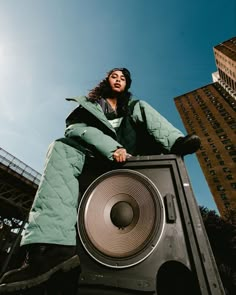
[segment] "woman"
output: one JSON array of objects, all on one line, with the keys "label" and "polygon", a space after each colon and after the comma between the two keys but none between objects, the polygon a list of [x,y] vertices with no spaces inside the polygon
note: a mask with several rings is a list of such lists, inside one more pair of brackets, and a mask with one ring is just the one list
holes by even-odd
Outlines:
[{"label": "woman", "polygon": [[129,91],[132,82],[130,72],[125,68],[115,68],[108,73],[105,79],[85,96],[69,99],[75,101],[79,104],[66,120],[65,137],[57,140],[49,146],[44,172],[29,215],[29,224],[22,238],[21,245],[27,247],[27,259],[25,263],[20,269],[11,271],[5,274],[0,281],[0,291],[13,291],[37,285],[48,279],[54,273],[60,270],[66,271],[79,265],[79,259],[76,253],[76,221],[79,190],[78,177],[82,174],[85,161],[87,157],[99,158],[99,161],[122,164],[131,155],[160,154],[175,153],[183,156],[196,151],[200,145],[200,139],[194,135],[184,137],[182,133],[173,126],[146,102],[134,99]]}]

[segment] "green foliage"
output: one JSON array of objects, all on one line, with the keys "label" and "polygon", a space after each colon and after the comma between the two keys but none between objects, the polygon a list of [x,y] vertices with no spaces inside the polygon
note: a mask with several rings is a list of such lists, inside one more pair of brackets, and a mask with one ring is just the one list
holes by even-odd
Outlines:
[{"label": "green foliage", "polygon": [[235,212],[233,211],[229,212],[228,216],[226,215],[222,219],[216,212],[205,207],[200,206],[200,210],[205,227],[219,271],[225,290],[227,295],[236,294],[236,227],[234,222],[235,220]]}]

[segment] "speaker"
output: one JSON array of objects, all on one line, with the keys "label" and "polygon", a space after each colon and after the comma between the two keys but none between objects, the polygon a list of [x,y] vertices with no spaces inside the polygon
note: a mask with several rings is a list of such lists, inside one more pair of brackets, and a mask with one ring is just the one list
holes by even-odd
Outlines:
[{"label": "speaker", "polygon": [[[81,272],[79,280],[78,294],[183,294],[210,294],[215,295],[224,294],[224,292],[196,201],[193,194],[185,166],[182,158],[174,155],[161,155],[159,156],[143,156],[130,158],[124,165],[115,167],[105,172],[95,168],[90,165],[82,178],[88,180],[79,203],[78,214],[78,249],[81,262]],[[99,176],[93,171],[100,171]]]}]

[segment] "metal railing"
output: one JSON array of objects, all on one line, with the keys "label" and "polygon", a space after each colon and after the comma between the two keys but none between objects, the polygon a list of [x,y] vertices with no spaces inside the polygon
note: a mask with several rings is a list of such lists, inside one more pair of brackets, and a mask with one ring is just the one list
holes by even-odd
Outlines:
[{"label": "metal railing", "polygon": [[0,163],[2,164],[11,170],[15,171],[18,174],[24,177],[34,183],[38,185],[40,181],[41,175],[41,174],[24,163],[6,151],[4,149],[0,148]]}]

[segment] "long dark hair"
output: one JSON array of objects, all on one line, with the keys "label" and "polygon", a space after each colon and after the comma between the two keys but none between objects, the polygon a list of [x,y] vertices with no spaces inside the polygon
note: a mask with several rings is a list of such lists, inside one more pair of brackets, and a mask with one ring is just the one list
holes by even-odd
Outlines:
[{"label": "long dark hair", "polygon": [[96,86],[91,90],[89,92],[87,96],[89,101],[95,102],[99,102],[99,100],[103,98],[104,99],[109,98],[113,95],[112,90],[108,80],[109,76],[115,71],[122,71],[126,79],[126,86],[124,92],[120,93],[117,100],[117,111],[118,115],[126,115],[128,111],[128,102],[131,96],[132,95],[130,91],[128,91],[131,85],[132,79],[131,81],[131,76],[129,70],[125,68],[114,68],[108,72],[106,77]]}]

